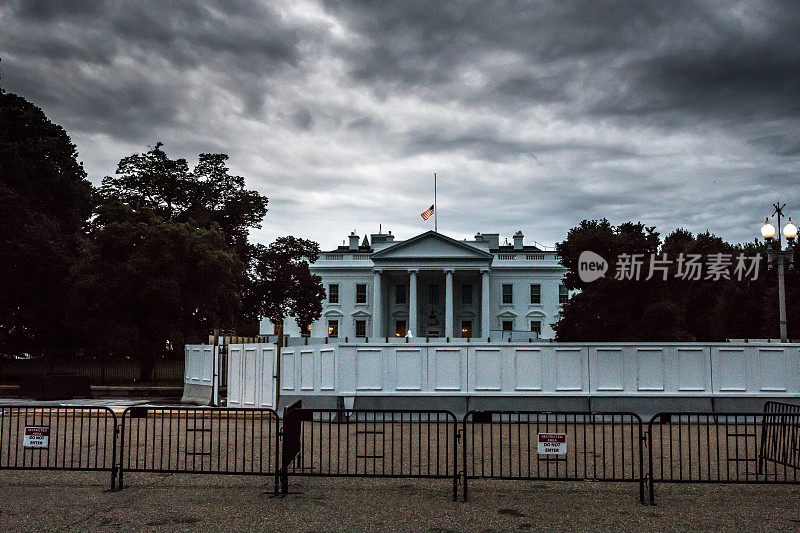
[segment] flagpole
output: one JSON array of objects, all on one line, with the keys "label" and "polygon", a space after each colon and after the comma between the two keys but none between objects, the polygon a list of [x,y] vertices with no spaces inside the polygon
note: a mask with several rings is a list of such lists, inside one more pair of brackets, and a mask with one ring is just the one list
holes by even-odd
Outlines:
[{"label": "flagpole", "polygon": [[434,204],[435,231],[436,232],[438,233],[438,216],[437,193],[437,175],[435,171],[434,174],[434,191],[435,195]]}]

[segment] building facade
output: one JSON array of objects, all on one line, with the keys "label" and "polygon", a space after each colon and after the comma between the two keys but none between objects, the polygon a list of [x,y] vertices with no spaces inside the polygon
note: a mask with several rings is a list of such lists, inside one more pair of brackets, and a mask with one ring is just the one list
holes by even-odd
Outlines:
[{"label": "building facade", "polygon": [[[372,234],[361,241],[355,232],[350,235],[348,244],[320,254],[320,258],[310,266],[311,271],[321,277],[326,293],[321,318],[311,325],[310,336],[344,340],[393,337],[431,337],[510,338],[517,340],[554,338],[552,324],[557,321],[561,305],[569,296],[562,282],[566,271],[555,252],[524,244],[524,235],[518,231],[513,237],[513,243],[500,244],[499,234],[476,234],[474,240],[459,241],[432,230],[403,241],[396,241],[391,232]],[[301,332],[293,318],[285,322],[285,334],[301,337]],[[261,325],[261,334],[273,334],[273,326],[265,319]]]}]

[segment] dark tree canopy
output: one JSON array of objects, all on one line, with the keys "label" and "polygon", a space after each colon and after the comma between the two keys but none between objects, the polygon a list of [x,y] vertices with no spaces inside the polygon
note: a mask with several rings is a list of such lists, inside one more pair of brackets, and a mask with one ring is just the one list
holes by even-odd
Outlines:
[{"label": "dark tree canopy", "polygon": [[[248,243],[249,229],[259,227],[267,209],[268,198],[245,188],[244,178],[229,174],[226,154],[200,154],[198,163],[192,171],[185,159],[172,159],[164,152],[162,143],[157,143],[149,152],[125,157],[120,162],[115,176],[106,176],[99,191],[102,202],[96,212],[89,245],[85,248],[82,263],[73,272],[80,304],[94,305],[92,319],[98,321],[88,330],[104,332],[95,340],[100,352],[118,351],[123,348],[116,330],[147,347],[146,355],[157,353],[167,340],[177,345],[189,339],[199,340],[216,328],[228,329],[240,325],[246,310],[242,303],[247,284],[247,268],[254,248]],[[118,305],[109,305],[106,299],[115,293],[124,299]],[[95,302],[91,293],[92,284],[98,285],[97,293],[104,295]],[[119,271],[127,274],[124,280],[116,279]]]},{"label": "dark tree canopy", "polygon": [[222,230],[227,244],[233,248],[244,261],[251,253],[248,243],[249,228],[258,228],[267,211],[268,198],[255,191],[246,189],[243,177],[231,175],[226,163],[228,156],[224,154],[200,154],[198,163],[192,171],[185,159],[170,159],[162,148],[163,144],[159,142],[147,153],[128,156],[120,161],[115,176],[105,177],[99,192],[106,201],[122,203],[135,211],[150,210],[166,220],[195,223],[201,227],[209,227],[215,224]]},{"label": "dark tree canopy", "polygon": [[53,352],[56,348],[69,346],[73,336],[62,320],[69,302],[65,288],[69,267],[73,263],[92,209],[92,189],[73,144],[63,128],[49,121],[41,109],[23,98],[0,89],[0,211],[2,218],[0,225],[0,352]]},{"label": "dark tree canopy", "polygon": [[[556,246],[567,269],[566,284],[572,289],[581,289],[563,306],[559,321],[553,326],[559,341],[723,341],[729,338],[773,338],[777,336],[777,301],[775,273],[766,272],[766,261],[762,259],[758,280],[702,280],[692,281],[675,279],[673,267],[666,282],[657,276],[650,280],[614,280],[615,268],[614,259],[620,254],[666,254],[674,260],[680,254],[740,254],[766,256],[766,247],[758,242],[742,245],[733,245],[708,232],[696,236],[684,229],[676,229],[661,242],[655,228],[629,223],[613,226],[606,219],[598,221],[584,221],[577,227],[570,230],[565,241]],[[604,278],[588,283],[582,282],[578,276],[578,257],[583,250],[594,251],[610,261],[609,271]],[[800,337],[800,324],[790,314],[800,303],[800,281],[795,273],[787,272],[787,305],[790,337]]]},{"label": "dark tree canopy", "polygon": [[51,123],[37,106],[0,89],[0,258],[0,352],[54,353],[54,347],[62,348],[66,356],[80,345],[101,354],[136,355],[149,359],[166,345],[200,340],[214,328],[236,325],[244,312],[242,303],[253,246],[248,243],[249,229],[258,227],[267,211],[267,198],[245,187],[244,178],[229,173],[226,154],[200,154],[198,163],[192,171],[185,159],[170,159],[159,142],[148,152],[122,158],[114,177],[106,177],[95,195],[73,145],[63,129]]},{"label": "dark tree canopy", "polygon": [[98,351],[106,354],[129,355],[151,358],[162,351],[167,340],[178,346],[187,341],[201,341],[216,325],[230,325],[240,310],[238,283],[244,273],[245,267],[236,254],[226,248],[222,232],[217,228],[199,228],[192,224],[167,220],[147,212],[138,213],[121,204],[103,207],[83,250],[79,261],[72,269],[72,296],[75,304],[71,321],[89,338],[94,339]]},{"label": "dark tree canopy", "polygon": [[654,227],[646,227],[641,223],[624,223],[616,227],[610,224],[609,220],[583,220],[578,227],[570,229],[564,242],[558,243],[557,249],[562,258],[561,262],[568,270],[565,281],[566,286],[570,289],[583,289],[587,286],[578,278],[578,259],[581,252],[587,250],[594,252],[609,260],[616,257],[620,254],[649,254],[657,252],[659,244],[659,236]]},{"label": "dark tree canopy", "polygon": [[315,262],[319,255],[319,245],[312,241],[289,236],[278,238],[268,246],[257,245],[250,274],[249,307],[256,315],[266,317],[280,327],[286,317],[294,316],[302,331],[321,315],[322,307],[321,301],[326,297],[320,277],[310,273],[309,262]]}]

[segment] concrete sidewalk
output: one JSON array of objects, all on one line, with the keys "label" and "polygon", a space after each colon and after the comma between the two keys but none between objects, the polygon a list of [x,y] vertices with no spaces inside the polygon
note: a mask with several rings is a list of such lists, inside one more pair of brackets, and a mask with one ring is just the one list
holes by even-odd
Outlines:
[{"label": "concrete sidewalk", "polygon": [[361,531],[492,532],[511,531],[637,531],[797,531],[800,527],[800,487],[774,486],[675,485],[659,487],[659,505],[654,507],[639,505],[630,484],[555,482],[511,482],[477,481],[472,484],[470,502],[450,502],[450,486],[446,480],[341,479],[293,478],[292,489],[303,493],[280,498],[271,498],[272,478],[153,474],[135,474],[128,477],[129,486],[120,492],[107,491],[107,474],[56,472],[0,471],[0,529],[7,531],[263,531],[278,532]]},{"label": "concrete sidewalk", "polygon": [[188,406],[180,404],[180,398],[155,398],[143,399],[121,398],[97,398],[81,399],[41,401],[17,398],[0,398],[0,408],[7,406],[42,407],[107,407],[117,415],[121,415],[125,409],[132,406],[143,405],[174,406],[186,407]]}]

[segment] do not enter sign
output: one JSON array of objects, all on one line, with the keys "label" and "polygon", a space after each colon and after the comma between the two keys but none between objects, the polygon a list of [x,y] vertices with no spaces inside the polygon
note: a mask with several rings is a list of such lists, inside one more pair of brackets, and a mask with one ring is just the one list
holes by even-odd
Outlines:
[{"label": "do not enter sign", "polygon": [[562,433],[538,433],[538,454],[553,454],[562,455],[566,454],[567,449],[566,442],[566,434]]},{"label": "do not enter sign", "polygon": [[49,426],[28,426],[24,428],[23,445],[24,448],[48,448],[49,444]]}]

